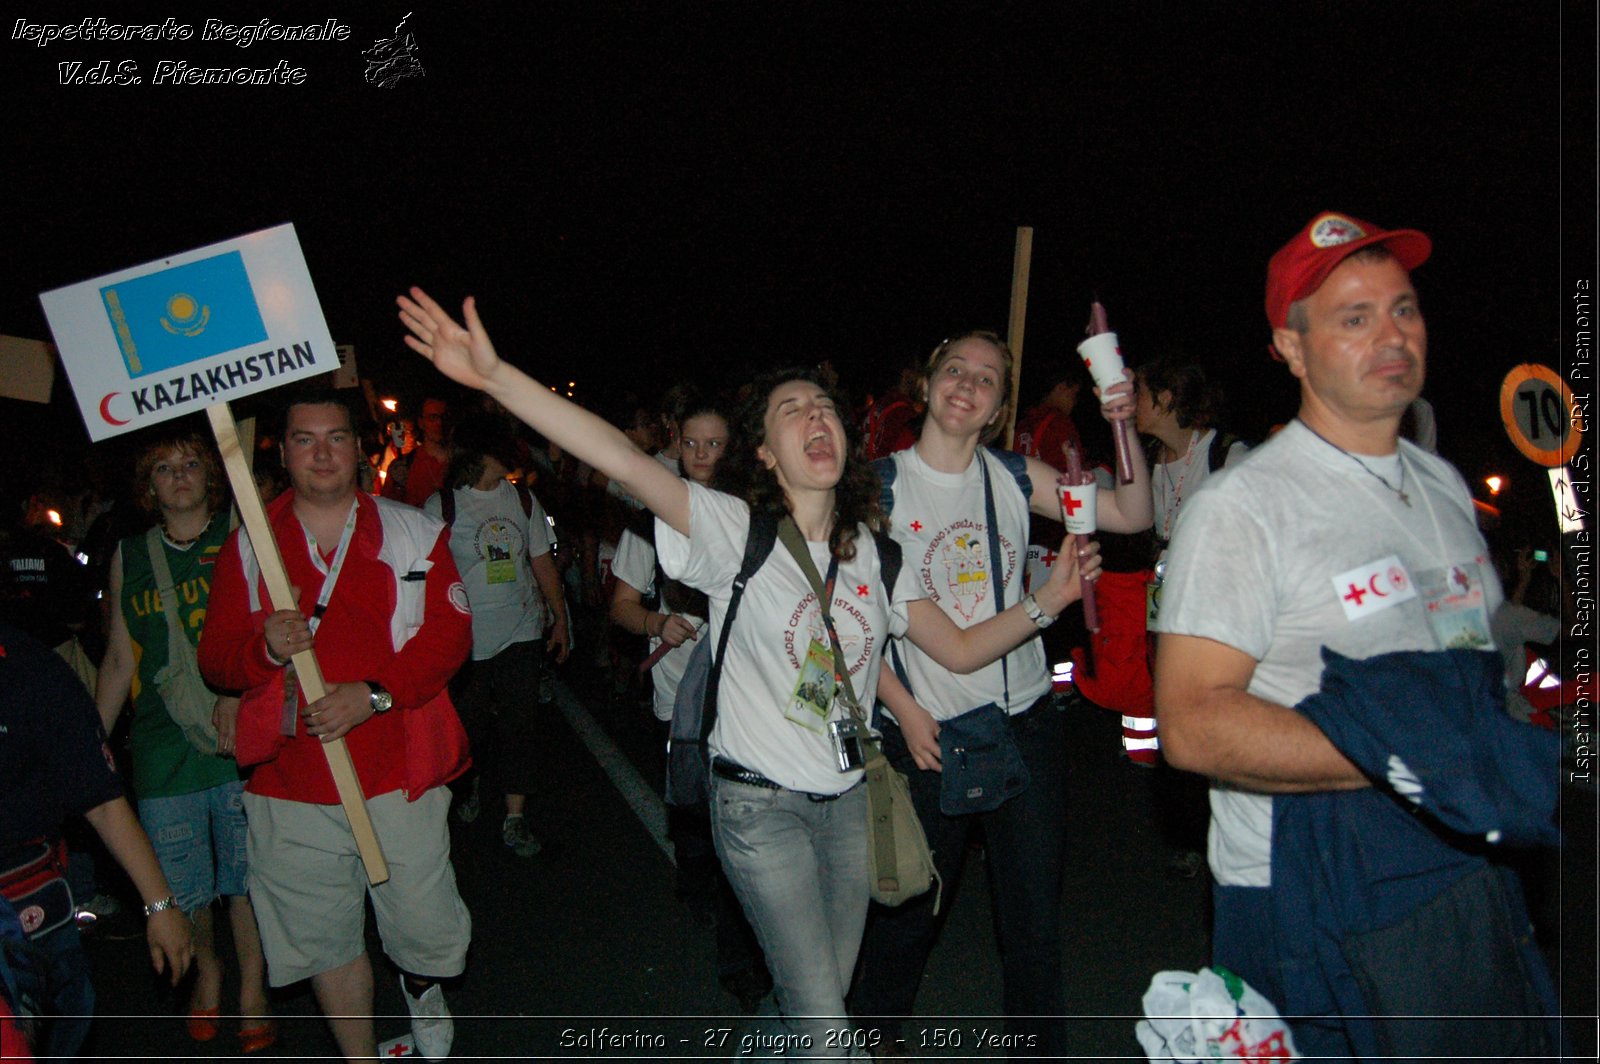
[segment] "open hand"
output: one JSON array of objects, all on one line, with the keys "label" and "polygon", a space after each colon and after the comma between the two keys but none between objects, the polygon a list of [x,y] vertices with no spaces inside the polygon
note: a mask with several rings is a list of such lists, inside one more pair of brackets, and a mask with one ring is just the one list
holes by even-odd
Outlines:
[{"label": "open hand", "polygon": [[404,339],[411,348],[428,359],[449,378],[474,389],[483,390],[502,364],[476,312],[474,298],[469,296],[463,301],[464,328],[419,287],[411,287],[409,298],[404,295],[397,297],[400,319],[410,332]]},{"label": "open hand", "polygon": [[166,974],[172,986],[176,986],[187,972],[193,959],[194,950],[191,920],[179,909],[175,907],[160,911],[147,918],[146,935],[152,964],[157,974]]}]

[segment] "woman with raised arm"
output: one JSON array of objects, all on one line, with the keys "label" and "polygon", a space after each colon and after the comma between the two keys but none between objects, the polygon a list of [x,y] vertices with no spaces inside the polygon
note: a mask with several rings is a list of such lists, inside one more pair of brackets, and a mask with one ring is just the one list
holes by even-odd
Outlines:
[{"label": "woman with raised arm", "polygon": [[[1019,1048],[1055,1056],[1067,1054],[1060,1017],[1065,1014],[1060,902],[1066,823],[1067,767],[1063,715],[1051,700],[1051,680],[1042,641],[1034,634],[997,662],[961,676],[918,646],[895,643],[893,651],[914,701],[884,697],[883,750],[895,768],[907,775],[913,799],[942,879],[952,890],[959,878],[970,832],[982,825],[990,871],[997,939],[1001,946],[1005,1012]],[[942,341],[927,358],[919,388],[927,411],[916,444],[876,463],[893,506],[892,533],[929,604],[963,628],[984,622],[1023,597],[1023,562],[1028,541],[1029,512],[1060,520],[1055,469],[1038,460],[988,447],[1008,422],[1013,355],[997,334],[980,330]],[[930,896],[893,908],[873,906],[849,1005],[887,1044],[899,1040],[899,1018],[913,1014],[918,986],[938,931]],[[969,789],[972,782],[944,776],[940,751],[984,713],[994,741],[1013,743],[1029,782],[997,807],[952,812],[951,789]],[[1107,531],[1135,533],[1151,523],[1150,489],[1142,453],[1134,457],[1134,482],[1097,493],[1098,524]],[[1110,421],[1133,416],[1132,385],[1124,382],[1103,396],[1102,414]],[[965,716],[964,722],[941,744],[942,724]]]},{"label": "woman with raised arm", "polygon": [[[811,1054],[846,1057],[850,1047],[827,1035],[846,1026],[844,1002],[869,904],[867,801],[860,768],[840,769],[828,725],[845,715],[843,683],[835,696],[817,687],[832,687],[829,646],[835,633],[854,696],[869,706],[879,686],[881,654],[888,637],[906,635],[945,667],[962,673],[978,669],[1038,632],[1033,616],[1054,617],[1079,597],[1077,544],[1069,540],[1049,582],[1026,600],[981,624],[961,630],[934,604],[918,597],[915,577],[905,566],[895,588],[885,588],[871,530],[880,523],[877,481],[869,467],[848,461],[848,443],[835,397],[805,368],[758,377],[733,419],[733,440],[719,472],[731,495],[680,478],[631,444],[620,431],[555,394],[498,357],[469,297],[463,305],[465,328],[420,290],[398,299],[408,344],[454,380],[488,392],[530,426],[620,483],[657,515],[657,550],[667,574],[707,593],[711,624],[703,637],[717,640],[755,513],[794,522],[815,568],[829,573],[831,634],[805,570],[782,546],[750,578],[727,645],[712,735],[712,823],[718,853],[766,956],[788,1036],[805,1037]],[[1083,560],[1092,574],[1098,559],[1088,550]]]}]

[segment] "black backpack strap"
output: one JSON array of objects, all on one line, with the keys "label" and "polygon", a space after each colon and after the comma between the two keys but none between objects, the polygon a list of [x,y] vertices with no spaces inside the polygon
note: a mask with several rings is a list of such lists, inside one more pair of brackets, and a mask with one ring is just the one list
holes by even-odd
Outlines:
[{"label": "black backpack strap", "polygon": [[729,605],[725,615],[707,681],[701,718],[700,741],[705,745],[714,726],[717,714],[720,677],[730,633],[747,583],[768,558],[775,545],[780,518],[771,512],[751,511],[750,526],[741,566],[733,582]]},{"label": "black backpack strap", "polygon": [[897,474],[897,467],[892,457],[885,457],[876,460],[871,463],[873,469],[878,475],[880,482],[880,505],[885,517],[891,516],[894,505],[893,485]]},{"label": "black backpack strap", "polygon": [[1222,468],[1226,462],[1229,452],[1236,443],[1243,442],[1241,438],[1235,434],[1218,430],[1215,434],[1208,450],[1208,471],[1215,471]]},{"label": "black backpack strap", "polygon": [[446,525],[453,527],[456,517],[456,507],[455,490],[447,486],[440,491],[441,511],[442,518]]},{"label": "black backpack strap", "polygon": [[520,482],[512,482],[524,511],[525,515],[531,519],[533,506],[533,497],[531,492],[524,484]]},{"label": "black backpack strap", "polygon": [[985,448],[992,457],[999,462],[1011,473],[1023,495],[1025,500],[1031,500],[1033,485],[1028,470],[1026,457],[1014,451],[989,446]]}]

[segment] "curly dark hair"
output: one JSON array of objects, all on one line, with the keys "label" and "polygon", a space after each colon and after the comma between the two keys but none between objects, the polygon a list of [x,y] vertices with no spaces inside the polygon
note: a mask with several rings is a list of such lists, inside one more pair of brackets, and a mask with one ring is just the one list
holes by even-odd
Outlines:
[{"label": "curly dark hair", "polygon": [[[759,374],[741,392],[730,422],[730,445],[715,474],[714,488],[743,498],[754,512],[788,513],[789,501],[774,472],[766,467],[756,452],[765,441],[765,421],[771,394],[783,384],[799,380],[820,386],[834,403],[842,420],[850,407],[830,377],[816,367],[798,366]],[[873,532],[886,528],[887,522],[881,509],[879,477],[870,464],[847,452],[844,470],[836,487],[835,520],[829,543],[832,554],[842,562],[854,558],[859,527],[864,522]]]}]

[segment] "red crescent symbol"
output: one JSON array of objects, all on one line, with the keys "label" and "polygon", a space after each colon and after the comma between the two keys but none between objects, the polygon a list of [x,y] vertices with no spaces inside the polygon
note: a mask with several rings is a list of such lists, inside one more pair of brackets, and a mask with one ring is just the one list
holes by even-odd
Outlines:
[{"label": "red crescent symbol", "polygon": [[1388,597],[1387,593],[1380,590],[1377,585],[1377,581],[1380,574],[1374,573],[1369,580],[1368,589],[1377,597]]},{"label": "red crescent symbol", "polygon": [[110,401],[121,392],[110,392],[103,398],[99,406],[99,411],[103,419],[109,424],[116,426],[127,425],[131,419],[119,419],[113,416],[110,411]]}]

